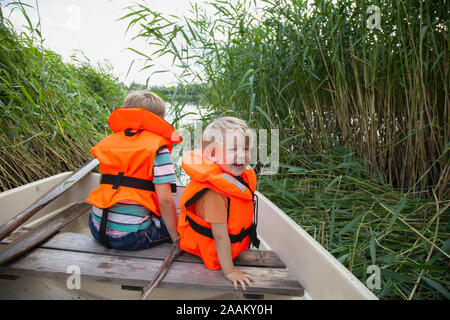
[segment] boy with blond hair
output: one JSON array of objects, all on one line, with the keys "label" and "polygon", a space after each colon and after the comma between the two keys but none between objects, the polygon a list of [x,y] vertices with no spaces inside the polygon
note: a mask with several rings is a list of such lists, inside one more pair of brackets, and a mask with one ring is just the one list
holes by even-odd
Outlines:
[{"label": "boy with blond hair", "polygon": [[241,285],[242,289],[246,291],[246,286],[252,286],[253,277],[234,267],[233,259],[249,247],[252,242],[257,248],[259,243],[256,234],[256,213],[254,204],[256,185],[256,176],[254,170],[249,166],[251,137],[250,131],[245,121],[232,117],[222,117],[209,124],[202,135],[201,149],[190,152],[184,154],[182,160],[183,169],[191,178],[180,200],[181,208],[178,225],[180,237],[179,245],[181,249],[201,257],[207,268],[213,270],[222,269],[225,278],[232,282],[235,290]]},{"label": "boy with blond hair", "polygon": [[178,237],[176,208],[172,192],[176,191],[176,178],[171,156],[172,145],[181,142],[181,138],[171,125],[164,120],[165,112],[165,104],[157,95],[144,91],[133,91],[126,97],[123,107],[115,109],[109,117],[108,124],[114,133],[101,141],[91,149],[92,155],[98,159],[101,176],[100,186],[91,192],[86,201],[93,205],[89,220],[89,227],[94,238],[106,247],[121,250],[136,250],[148,248],[162,242],[169,240],[176,241]]}]

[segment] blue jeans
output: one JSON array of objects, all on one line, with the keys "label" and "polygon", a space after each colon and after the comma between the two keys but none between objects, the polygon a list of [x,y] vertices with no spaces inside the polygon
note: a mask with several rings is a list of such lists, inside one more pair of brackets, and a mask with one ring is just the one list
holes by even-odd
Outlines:
[{"label": "blue jeans", "polygon": [[[150,248],[156,245],[164,242],[171,241],[169,234],[162,218],[159,218],[161,227],[158,229],[155,223],[150,218],[150,226],[146,229],[140,230],[136,232],[131,232],[123,236],[119,237],[112,237],[107,234],[109,244],[112,249],[132,251],[130,250],[138,250]],[[92,221],[92,212],[89,216],[89,226],[91,233],[96,241],[99,241],[99,232],[97,228]]]}]

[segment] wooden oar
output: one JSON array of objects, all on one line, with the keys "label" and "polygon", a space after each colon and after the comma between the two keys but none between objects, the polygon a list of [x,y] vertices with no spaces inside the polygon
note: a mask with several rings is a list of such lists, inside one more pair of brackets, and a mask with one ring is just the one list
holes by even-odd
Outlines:
[{"label": "wooden oar", "polygon": [[42,223],[31,231],[22,235],[17,239],[13,240],[10,244],[0,249],[0,265],[5,263],[23,254],[33,248],[40,243],[53,235],[66,225],[82,215],[93,207],[89,204],[84,202],[82,203],[75,203],[57,215]]},{"label": "wooden oar", "polygon": [[42,196],[32,204],[16,216],[10,220],[0,227],[0,241],[5,238],[13,231],[31,217],[35,214],[41,209],[66,191],[74,185],[89,173],[93,169],[99,164],[99,160],[94,159],[76,171],[67,178],[60,184],[53,188]]},{"label": "wooden oar", "polygon": [[155,288],[159,285],[160,281],[162,280],[169,269],[170,266],[173,261],[182,251],[178,246],[179,239],[177,239],[177,240],[173,245],[168,255],[159,268],[149,285],[146,286],[143,290],[143,292],[141,296],[141,300],[145,300],[150,294],[153,290]]}]

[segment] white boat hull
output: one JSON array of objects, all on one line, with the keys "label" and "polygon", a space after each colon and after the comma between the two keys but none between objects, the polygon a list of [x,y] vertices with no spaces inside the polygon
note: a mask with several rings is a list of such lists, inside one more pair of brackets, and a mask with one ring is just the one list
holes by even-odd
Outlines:
[{"label": "white boat hull", "polygon": [[[298,225],[263,195],[258,193],[259,202],[258,231],[262,249],[269,249],[275,251],[293,275],[302,285],[305,289],[305,294],[302,298],[274,295],[265,295],[265,299],[378,299],[355,276]],[[0,299],[136,299],[140,298],[140,292],[127,290],[123,290],[120,285],[83,281],[81,274],[81,289],[67,289],[66,281],[60,280],[29,277],[22,277],[17,280],[0,280]],[[44,179],[4,192],[0,194],[0,226],[11,219],[51,188],[62,182],[71,172],[67,172]],[[44,208],[23,225],[31,227],[40,223],[74,202],[81,202],[86,199],[91,190],[97,187],[99,182],[99,175],[91,173],[69,190]],[[180,290],[157,288],[152,294],[151,299],[242,299],[242,293],[229,293],[205,291]],[[62,231],[82,233],[89,233],[87,213],[66,226]],[[177,204],[184,188],[179,186],[176,198]]]}]

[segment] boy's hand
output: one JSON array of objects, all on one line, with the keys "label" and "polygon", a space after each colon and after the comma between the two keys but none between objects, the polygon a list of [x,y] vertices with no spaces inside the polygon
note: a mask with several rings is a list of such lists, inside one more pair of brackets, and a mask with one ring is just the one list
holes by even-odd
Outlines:
[{"label": "boy's hand", "polygon": [[246,290],[246,284],[250,287],[252,287],[250,281],[255,281],[253,277],[240,270],[235,268],[233,264],[231,253],[231,247],[230,238],[228,234],[227,223],[211,223],[211,227],[216,247],[218,258],[223,272],[226,279],[232,282],[235,290],[238,290],[238,283],[240,284],[243,290]]},{"label": "boy's hand", "polygon": [[233,268],[233,271],[225,275],[225,278],[232,282],[235,290],[239,289],[238,288],[238,282],[239,282],[243,290],[246,290],[246,282],[249,287],[253,287],[250,281],[255,281],[253,277],[238,269]]}]

